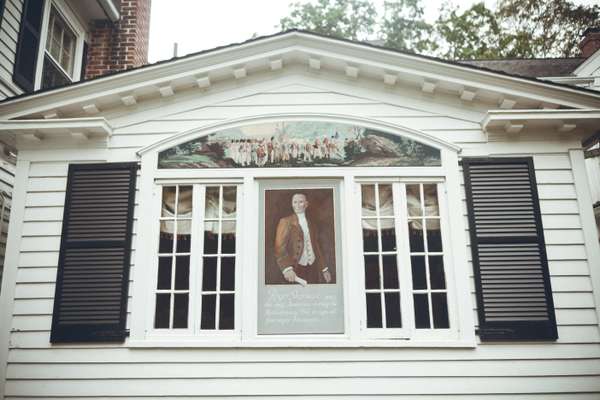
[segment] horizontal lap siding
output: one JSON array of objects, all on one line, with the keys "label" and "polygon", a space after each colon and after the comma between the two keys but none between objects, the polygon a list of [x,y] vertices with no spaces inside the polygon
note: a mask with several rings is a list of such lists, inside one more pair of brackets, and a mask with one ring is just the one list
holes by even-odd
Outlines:
[{"label": "horizontal lap siding", "polygon": [[[596,343],[600,341],[600,334],[592,291],[592,285],[579,213],[579,208],[575,193],[575,188],[568,154],[534,155],[534,161],[548,259],[559,334],[558,343],[581,341]],[[475,293],[473,277],[473,266],[471,260],[471,250],[469,245],[468,257],[471,274],[471,289],[473,302],[475,306]],[[463,184],[463,215],[467,217]],[[476,308],[474,305],[474,317],[477,322]],[[468,226],[467,226],[466,237],[469,243]]]},{"label": "horizontal lap siding", "polygon": [[[3,81],[12,83],[12,77],[16,52],[21,15],[23,4],[23,0],[6,0],[4,13],[0,27],[0,81]],[[11,97],[20,93],[15,92],[10,86],[4,85],[0,85],[2,88],[2,93],[0,93],[0,99],[7,97]]]},{"label": "horizontal lap siding", "polygon": [[[557,343],[481,343],[474,349],[425,348],[367,349],[130,349],[100,344],[50,346],[49,339],[55,278],[59,247],[67,167],[58,154],[48,153],[53,159],[31,163],[26,202],[7,375],[6,399],[32,398],[110,399],[135,397],[168,399],[227,396],[249,399],[270,396],[285,398],[308,396],[312,399],[351,395],[368,398],[403,394],[408,398],[422,399],[426,394],[447,394],[444,398],[523,399],[596,399],[600,392],[600,341],[583,238],[569,159],[566,154],[538,154],[535,159],[560,338]],[[116,158],[129,154],[132,160],[136,149],[192,128],[213,125],[222,121],[264,113],[292,113],[305,112],[343,114],[374,119],[422,130],[429,134],[467,146],[481,146],[486,140],[475,119],[450,118],[430,110],[421,110],[330,93],[306,92],[291,93],[283,91],[253,96],[185,111],[154,115],[152,120],[140,122],[120,120],[109,143]],[[143,265],[132,268],[131,280],[147,270]],[[135,248],[131,260],[135,266]],[[262,111],[260,102],[268,106]]]}]

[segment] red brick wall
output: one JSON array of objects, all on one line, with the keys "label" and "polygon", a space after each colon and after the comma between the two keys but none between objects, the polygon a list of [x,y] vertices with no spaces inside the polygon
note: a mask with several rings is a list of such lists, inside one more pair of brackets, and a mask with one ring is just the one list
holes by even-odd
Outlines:
[{"label": "red brick wall", "polygon": [[588,28],[583,34],[583,39],[580,43],[579,46],[582,52],[582,57],[587,58],[594,54],[598,50],[600,50],[600,28],[596,27],[597,28]]},{"label": "red brick wall", "polygon": [[143,65],[147,63],[151,0],[121,0],[121,19],[115,23],[104,21],[96,21],[92,26],[88,48],[88,56],[85,79],[91,78],[111,72],[127,69]]}]

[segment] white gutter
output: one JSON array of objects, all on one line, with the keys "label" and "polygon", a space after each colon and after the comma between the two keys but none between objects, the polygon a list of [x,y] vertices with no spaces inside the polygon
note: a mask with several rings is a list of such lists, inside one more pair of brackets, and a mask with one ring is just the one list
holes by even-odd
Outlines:
[{"label": "white gutter", "polygon": [[113,0],[97,0],[100,6],[103,10],[109,19],[113,22],[117,22],[120,18],[120,13],[118,8]]},{"label": "white gutter", "polygon": [[483,130],[487,131],[492,128],[503,127],[508,123],[515,124],[537,121],[544,122],[552,122],[561,123],[565,121],[580,123],[585,123],[595,125],[600,124],[600,109],[554,109],[550,110],[489,110],[486,116],[481,122]]},{"label": "white gutter", "polygon": [[0,139],[13,145],[17,142],[17,137],[25,138],[31,141],[40,142],[58,136],[68,135],[72,138],[86,140],[107,138],[112,135],[113,131],[111,126],[104,117],[98,118],[83,118],[61,119],[33,120],[0,120]]}]

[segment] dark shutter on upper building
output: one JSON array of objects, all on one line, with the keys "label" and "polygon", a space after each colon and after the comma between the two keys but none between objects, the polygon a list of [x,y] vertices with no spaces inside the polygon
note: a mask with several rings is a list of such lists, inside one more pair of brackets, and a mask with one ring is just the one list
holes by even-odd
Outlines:
[{"label": "dark shutter on upper building", "polygon": [[92,164],[70,165],[69,168],[57,278],[52,326],[51,342],[123,341],[126,335],[125,326],[129,276],[130,256],[137,163],[107,163],[103,164]]},{"label": "dark shutter on upper building", "polygon": [[5,8],[5,0],[0,0],[0,26],[1,26],[4,14]]},{"label": "dark shutter on upper building", "polygon": [[13,76],[13,80],[26,92],[30,92],[34,90],[36,69],[38,57],[44,2],[43,0],[26,0],[24,1],[15,61]]},{"label": "dark shutter on upper building", "polygon": [[89,47],[88,43],[84,41],[82,59],[81,67],[80,76],[79,80],[82,81],[85,79],[85,75],[88,63],[88,57]]},{"label": "dark shutter on upper building", "polygon": [[479,321],[479,335],[482,340],[553,340],[557,338],[556,324],[534,168],[532,158],[489,158],[485,159],[462,159],[470,229],[471,249],[474,269]]}]

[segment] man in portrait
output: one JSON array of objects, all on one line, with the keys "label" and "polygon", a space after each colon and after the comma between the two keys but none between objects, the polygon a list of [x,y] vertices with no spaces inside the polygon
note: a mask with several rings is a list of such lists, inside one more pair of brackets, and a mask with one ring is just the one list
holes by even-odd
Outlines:
[{"label": "man in portrait", "polygon": [[331,273],[325,263],[319,240],[319,234],[318,227],[306,216],[306,211],[309,206],[309,201],[304,193],[295,193],[292,197],[292,204],[293,214],[281,218],[278,223],[275,236],[274,253],[277,265],[281,271],[285,280],[290,283],[299,282],[298,277],[310,284],[323,283],[330,283],[332,279]]}]

